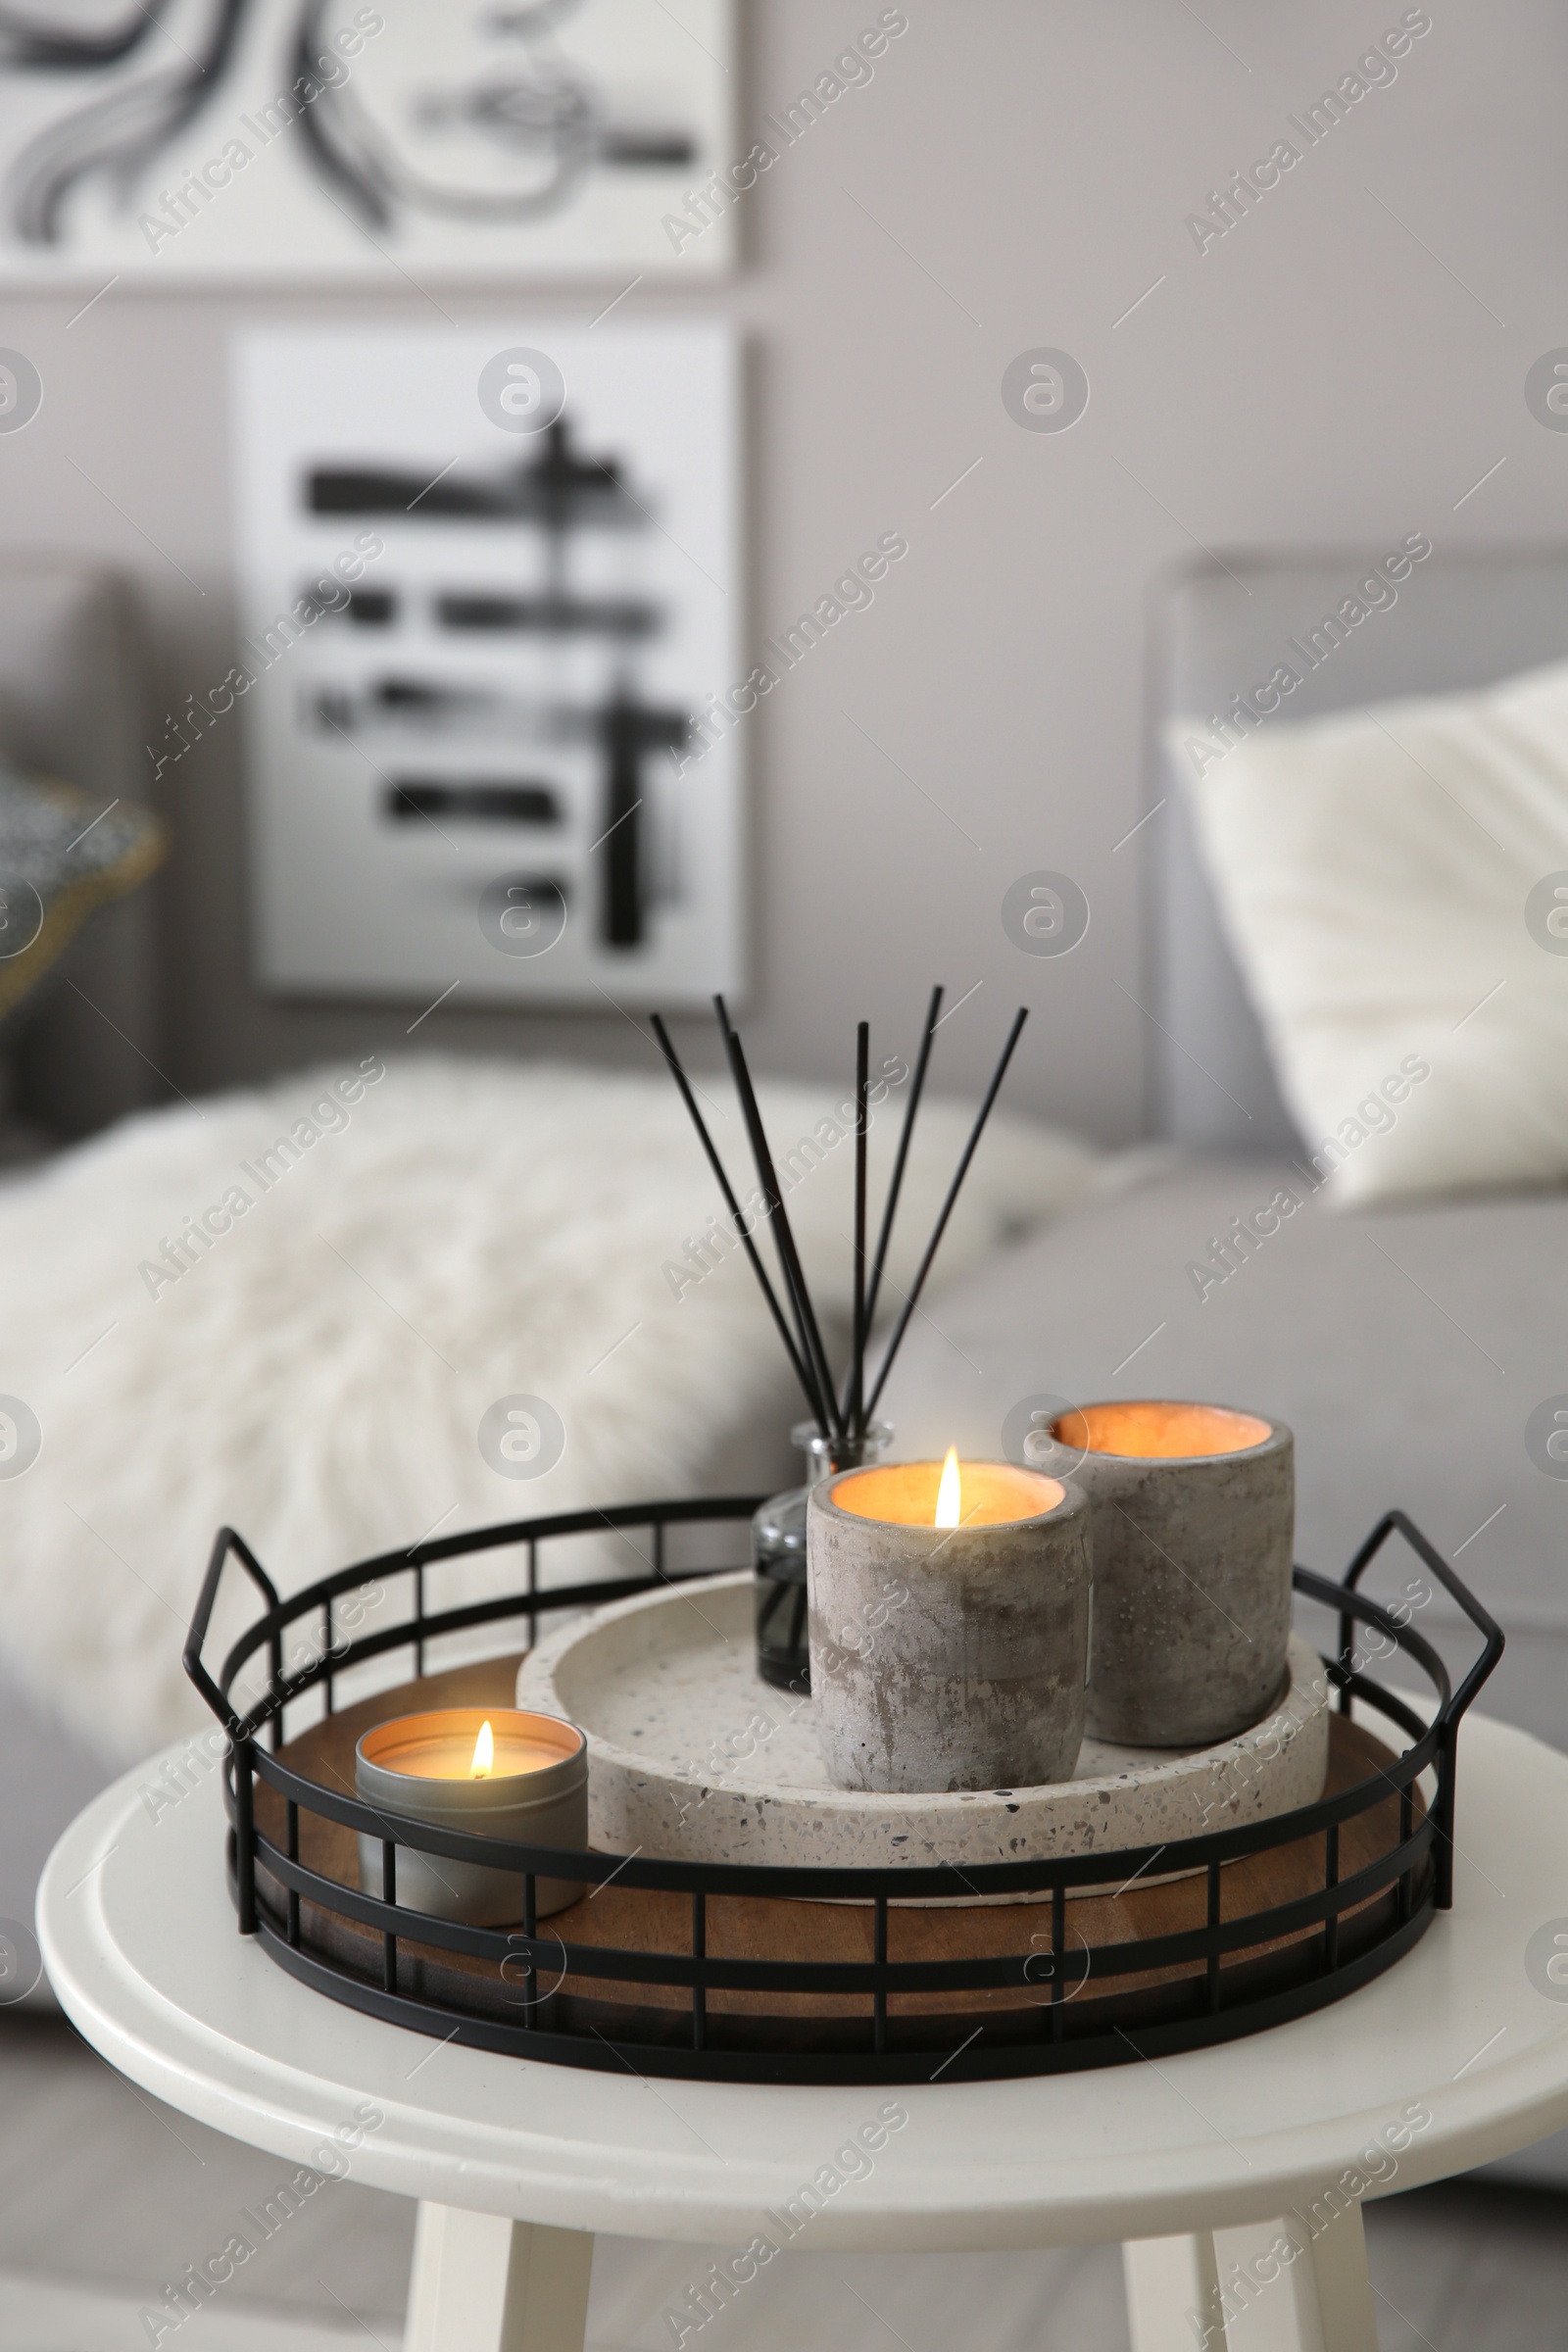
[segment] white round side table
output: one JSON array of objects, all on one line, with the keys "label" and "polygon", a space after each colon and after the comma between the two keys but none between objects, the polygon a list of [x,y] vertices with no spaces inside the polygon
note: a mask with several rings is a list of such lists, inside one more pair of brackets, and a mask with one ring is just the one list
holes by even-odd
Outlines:
[{"label": "white round side table", "polygon": [[681,2240],[724,2251],[694,2267],[691,2334],[769,2258],[753,2241],[815,2248],[985,2249],[1122,2239],[1136,2352],[1250,2345],[1327,2352],[1376,2352],[1360,2202],[1504,2156],[1568,2122],[1568,1760],[1519,1732],[1472,1715],[1460,1740],[1455,1907],[1385,1977],[1315,2017],[1194,2054],[1056,2077],[983,2083],[942,2079],[887,2089],[718,2085],[552,2066],[461,2048],[362,2016],[291,1979],[238,1933],[224,1883],[220,1788],[216,1770],[172,1809],[144,1799],[163,1758],[128,1775],[82,1812],[55,1849],[39,1891],[39,1936],[54,1990],[83,2036],[137,2085],[222,2132],[306,2166],[316,2164],[421,2201],[406,2352],[582,2352],[593,2231]]}]

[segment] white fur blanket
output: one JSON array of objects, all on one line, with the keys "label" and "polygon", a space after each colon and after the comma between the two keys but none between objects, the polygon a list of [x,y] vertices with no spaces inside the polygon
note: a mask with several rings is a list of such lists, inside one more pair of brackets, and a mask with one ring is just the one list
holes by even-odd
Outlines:
[{"label": "white fur blanket", "polygon": [[[0,1650],[11,1669],[109,1755],[131,1758],[202,1718],[178,1662],[185,1625],[216,1526],[237,1525],[284,1592],[358,1556],[485,1522],[724,1484],[723,1446],[761,1417],[784,1428],[802,1409],[741,1251],[695,1253],[721,1200],[672,1086],[662,1077],[431,1057],[324,1066],[261,1091],[142,1114],[0,1191]],[[1102,1162],[1060,1133],[998,1114],[981,1146],[937,1266],[949,1278],[1009,1230],[1061,1209],[1097,1186]],[[830,1088],[769,1085],[762,1105],[776,1151],[795,1159],[789,1209],[820,1299],[841,1314],[849,1299],[852,1149]],[[934,1100],[923,1104],[891,1282],[906,1285],[973,1111]],[[544,1399],[560,1418],[564,1448],[546,1476],[503,1475],[487,1409],[518,1394]],[[431,1606],[519,1581],[514,1554],[443,1571]],[[741,1123],[726,1087],[704,1079],[720,1147],[744,1199]],[[886,1175],[903,1102],[895,1085],[872,1129],[873,1180]],[[526,1460],[532,1433],[505,1428],[508,1451]]]}]

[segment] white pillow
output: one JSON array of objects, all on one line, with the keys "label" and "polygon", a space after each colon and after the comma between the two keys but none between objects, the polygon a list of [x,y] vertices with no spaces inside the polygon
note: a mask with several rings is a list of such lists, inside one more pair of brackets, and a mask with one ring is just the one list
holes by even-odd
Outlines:
[{"label": "white pillow", "polygon": [[1403,700],[1311,721],[1268,724],[1223,751],[1201,729],[1174,724],[1169,747],[1190,780],[1200,838],[1228,932],[1271,1048],[1282,1089],[1331,1199],[1342,1204],[1392,1197],[1562,1181],[1568,1174],[1568,662],[1510,679],[1482,693]]}]

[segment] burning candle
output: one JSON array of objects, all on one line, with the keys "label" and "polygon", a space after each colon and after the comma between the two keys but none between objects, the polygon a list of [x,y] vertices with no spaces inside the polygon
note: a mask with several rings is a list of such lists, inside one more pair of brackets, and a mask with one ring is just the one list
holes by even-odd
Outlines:
[{"label": "burning candle", "polygon": [[1054,1477],[1007,1464],[962,1461],[951,1447],[946,1459],[847,1471],[813,1489],[807,1518],[812,1697],[824,1762],[837,1786],[889,1792],[946,1791],[1040,1785],[1071,1776],[1083,1732],[1090,1574],[1089,1510],[1081,1494]]},{"label": "burning candle", "polygon": [[958,1528],[962,1521],[962,1482],[956,1446],[950,1446],[944,1461],[938,1488],[934,1524],[941,1529]]},{"label": "burning candle", "polygon": [[[588,1838],[586,1740],[576,1727],[554,1717],[518,1710],[467,1708],[439,1710],[393,1719],[365,1733],[356,1749],[356,1788],[362,1800],[432,1826],[553,1847],[586,1849]],[[522,1876],[397,1844],[395,1864],[395,1899],[415,1910],[475,1926],[521,1922],[525,1907]],[[578,1898],[581,1884],[540,1877],[536,1882],[536,1916],[556,1912]],[[360,1835],[361,1881],[368,1892],[382,1891],[382,1839]]]},{"label": "burning candle", "polygon": [[1087,1723],[1095,1737],[1131,1745],[1198,1747],[1235,1735],[1258,1721],[1274,1704],[1284,1679],[1291,1618],[1294,1540],[1294,1441],[1288,1427],[1253,1413],[1184,1400],[1142,1399],[1090,1404],[1062,1414],[1025,1441],[1026,1456],[1046,1473],[1073,1478],[1092,1505],[1095,1590]]}]

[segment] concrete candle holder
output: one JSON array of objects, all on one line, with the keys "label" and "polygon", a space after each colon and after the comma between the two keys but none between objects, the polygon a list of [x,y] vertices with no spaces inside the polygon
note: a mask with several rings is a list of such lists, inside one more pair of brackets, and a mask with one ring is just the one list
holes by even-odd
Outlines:
[{"label": "concrete candle holder", "polygon": [[962,1464],[957,1524],[935,1524],[943,1465],[931,1462],[846,1471],[812,1489],[807,1513],[811,1687],[824,1764],[838,1788],[888,1792],[952,1792],[1065,1781],[1073,1773],[1083,1733],[1090,1576],[1089,1510],[1084,1497],[1055,1479],[1003,1464]]},{"label": "concrete candle holder", "polygon": [[1095,1738],[1143,1746],[1191,1747],[1229,1738],[1254,1724],[1277,1700],[1285,1674],[1290,1627],[1294,1540],[1294,1440],[1285,1425],[1229,1408],[1176,1401],[1139,1400],[1092,1404],[1064,1414],[1026,1441],[1025,1455],[1042,1472],[1071,1479],[1087,1494],[1093,1510],[1094,1602],[1087,1724]]}]

